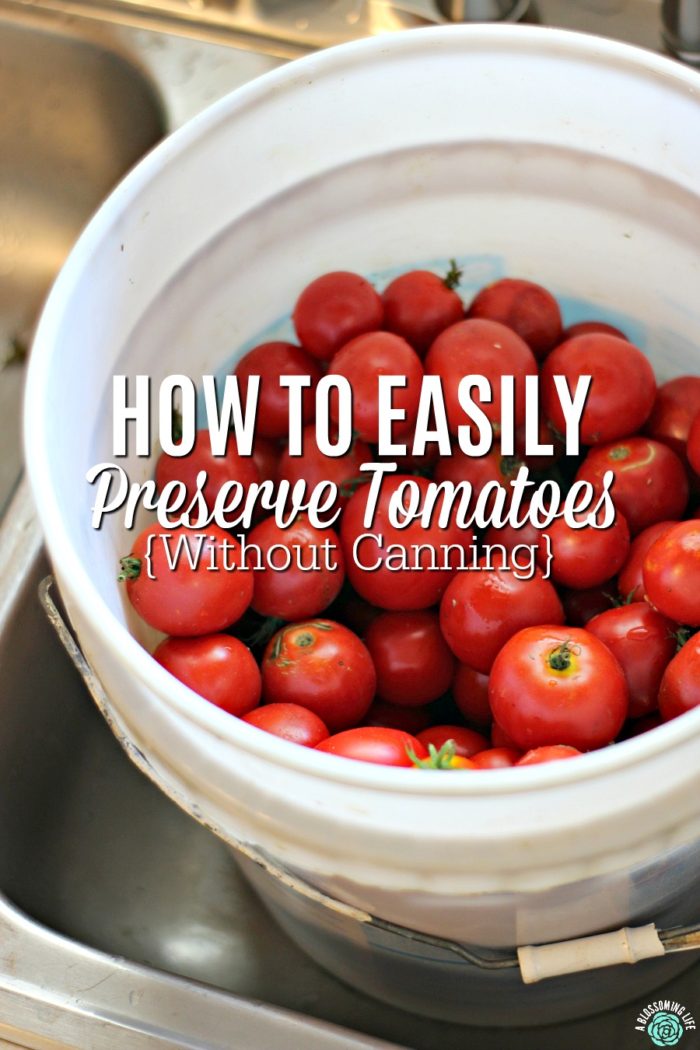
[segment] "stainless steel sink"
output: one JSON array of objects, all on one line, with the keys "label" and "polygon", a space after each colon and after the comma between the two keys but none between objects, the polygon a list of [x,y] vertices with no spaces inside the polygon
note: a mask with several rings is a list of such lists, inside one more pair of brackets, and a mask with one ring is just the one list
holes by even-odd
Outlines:
[{"label": "stainless steel sink", "polygon": [[[0,529],[0,1034],[25,1046],[66,1048],[233,1047],[239,1050],[316,1050],[377,1046],[375,1036],[415,1049],[535,1050],[603,1046],[632,1050],[640,1044],[634,1025],[640,1002],[604,1017],[538,1031],[482,1032],[411,1017],[353,992],[322,971],[288,941],[244,883],[227,848],[168,801],[129,761],[104,723],[43,614],[35,592],[47,568],[27,491],[20,483]],[[236,85],[317,43],[327,43],[386,25],[387,3],[239,0],[234,4],[186,0],[0,0],[0,334],[5,345],[14,336],[26,338],[51,277],[89,214],[120,175],[163,134]],[[542,0],[531,6],[529,19],[617,36],[650,47],[660,47],[659,4],[654,0]],[[0,506],[18,474],[17,414],[22,367],[15,363],[0,372]],[[674,981],[665,994],[700,1013],[698,967]],[[402,0],[395,24],[421,24],[437,20],[432,0]],[[351,1032],[316,1024],[314,1019],[346,1026]]]},{"label": "stainless steel sink", "polygon": [[22,357],[47,290],[84,225],[115,184],[160,138],[208,102],[278,62],[272,56],[121,24],[118,15],[96,19],[86,7],[78,17],[65,9],[0,0],[0,450],[0,515],[21,471],[19,423],[23,381]]},{"label": "stainless steel sink", "polygon": [[0,358],[6,363],[0,374],[0,507],[17,478],[21,465],[18,435],[22,377],[21,360],[6,361],[9,355],[21,358],[21,348],[27,345],[38,310],[55,275],[86,220],[116,182],[164,133],[164,117],[157,93],[144,75],[114,52],[78,38],[7,23],[0,27],[0,294]]}]

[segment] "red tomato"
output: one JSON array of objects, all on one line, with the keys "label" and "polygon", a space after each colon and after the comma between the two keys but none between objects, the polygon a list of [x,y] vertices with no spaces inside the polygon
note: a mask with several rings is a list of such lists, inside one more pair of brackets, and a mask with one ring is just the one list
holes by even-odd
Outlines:
[{"label": "red tomato", "polygon": [[426,729],[418,734],[418,738],[427,749],[432,744],[438,752],[449,739],[453,741],[455,754],[465,758],[469,758],[488,747],[489,742],[485,737],[473,730],[462,726],[444,725],[439,725]]},{"label": "red tomato", "polygon": [[562,745],[551,745],[533,749],[527,752],[516,764],[518,766],[530,766],[560,760],[577,757],[582,753],[573,747]]},{"label": "red tomato", "polygon": [[[130,556],[122,560],[122,575],[126,582],[127,593],[133,607],[146,622],[157,630],[173,636],[196,636],[220,632],[238,620],[250,605],[253,591],[252,573],[241,568],[240,545],[228,533],[213,524],[203,534],[184,528],[165,530],[158,525],[149,525],[135,540]],[[154,579],[149,578],[146,564],[150,535],[155,537],[151,551],[151,568]],[[190,566],[185,550],[190,550],[195,569]],[[210,562],[219,567],[213,570],[208,568]],[[169,557],[176,565],[170,569]]]},{"label": "red tomato", "polygon": [[526,628],[508,641],[494,662],[489,681],[489,696],[495,719],[521,750],[557,744],[563,744],[585,751],[605,746],[616,738],[627,716],[628,692],[623,670],[608,648],[596,637],[583,629],[556,626]]},{"label": "red tomato", "polygon": [[586,629],[601,640],[618,660],[627,681],[630,702],[628,715],[632,718],[640,717],[656,709],[660,684],[666,667],[676,652],[675,624],[654,610],[645,602],[637,602],[608,610],[590,620]]},{"label": "red tomato", "polygon": [[452,752],[453,741],[448,741],[446,746],[440,751],[433,751],[427,760],[420,759],[414,763],[418,768],[443,770],[466,769],[473,769],[477,768],[472,760]]},{"label": "red tomato", "polygon": [[610,580],[597,587],[581,590],[563,590],[560,595],[565,610],[565,622],[575,626],[583,627],[595,616],[608,610],[612,607],[617,588],[616,580]]},{"label": "red tomato", "polygon": [[507,504],[510,503],[510,490],[507,486],[511,478],[516,476],[521,463],[513,457],[503,457],[497,447],[492,448],[490,452],[478,457],[470,456],[455,447],[449,456],[441,457],[435,467],[434,478],[438,483],[449,481],[455,484],[465,481],[471,484],[474,502],[488,483],[495,483],[507,488],[508,494]]},{"label": "red tomato", "polygon": [[565,430],[565,419],[553,377],[560,374],[566,378],[569,388],[572,392],[580,375],[590,375],[592,379],[581,421],[580,438],[584,444],[592,445],[615,441],[639,430],[651,413],[656,393],[656,384],[652,367],[643,353],[627,341],[610,335],[594,333],[575,337],[559,345],[547,358],[542,368],[541,387],[544,410],[549,422],[562,434]]},{"label": "red tomato", "polygon": [[700,411],[700,376],[679,376],[659,386],[652,412],[644,429],[650,436],[672,448],[682,459],[685,455],[691,424]]},{"label": "red tomato", "polygon": [[562,335],[562,342],[580,335],[584,335],[598,333],[612,335],[627,340],[627,336],[617,327],[605,322],[592,320],[588,321],[579,322],[566,328]]},{"label": "red tomato", "polygon": [[413,435],[405,435],[401,434],[401,441],[407,444],[407,451],[405,455],[379,455],[378,450],[374,457],[375,461],[395,463],[401,473],[414,473],[426,476],[432,475],[435,467],[440,457],[439,449],[433,444],[427,445],[424,453],[414,455],[411,450]]},{"label": "red tomato", "polygon": [[314,711],[333,732],[355,725],[366,715],[375,692],[376,676],[369,652],[357,636],[340,624],[326,620],[313,620],[285,627],[272,637],[265,651],[262,666],[263,695],[266,703],[295,703]]},{"label": "red tomato", "polygon": [[[575,529],[569,526],[564,518],[557,518],[544,533],[549,536],[552,556],[551,575],[555,582],[570,588],[586,590],[597,587],[606,582],[619,571],[628,557],[630,546],[629,530],[624,516],[618,513],[612,525],[606,528],[595,528],[589,524]],[[538,553],[540,564],[545,565],[545,548],[541,547]]]},{"label": "red tomato", "polygon": [[[403,410],[405,417],[393,426],[394,438],[413,430],[417,416],[423,376],[423,369],[419,357],[407,342],[399,336],[388,332],[372,332],[359,336],[342,346],[330,362],[329,373],[344,376],[350,384],[353,394],[353,429],[363,441],[376,442],[379,435],[379,419],[378,380],[380,376],[394,375],[406,377],[406,386],[393,391],[392,403],[394,408]],[[330,414],[333,421],[338,422],[338,392],[331,391]]]},{"label": "red tomato", "polygon": [[604,473],[612,470],[615,478],[611,492],[614,505],[624,516],[633,535],[660,521],[681,517],[688,502],[688,484],[684,464],[668,446],[647,437],[636,436],[592,449],[576,475],[576,479],[591,482],[597,492],[602,492]]},{"label": "red tomato", "polygon": [[696,474],[700,474],[700,413],[694,419],[689,432],[687,444],[687,457],[692,468]]},{"label": "red tomato", "polygon": [[668,532],[677,522],[671,521],[663,521],[649,527],[633,539],[627,559],[623,568],[618,577],[617,589],[620,596],[624,601],[638,602],[644,600],[645,592],[643,578],[643,567],[646,556],[651,547],[658,538]]},{"label": "red tomato", "polygon": [[261,678],[258,666],[249,649],[239,640],[229,635],[215,634],[193,638],[167,638],[155,649],[154,658],[181,682],[213,704],[233,715],[242,716],[257,706],[261,693]]},{"label": "red tomato", "polygon": [[[542,540],[542,530],[537,528],[528,520],[525,524],[517,528],[507,524],[500,527],[490,526],[484,535],[484,546],[491,547],[498,545],[504,547],[509,556],[515,548],[523,546],[532,548],[539,547]],[[523,506],[521,512],[522,518],[527,514],[528,506]]]},{"label": "red tomato", "polygon": [[514,443],[516,458],[524,464],[528,466],[531,471],[541,471],[552,465],[564,454],[565,446],[561,441],[561,437],[553,432],[544,416],[540,415],[538,422],[537,435],[539,443],[543,445],[552,445],[552,453],[531,455],[527,454],[527,430],[525,422],[516,427],[514,437]]},{"label": "red tomato", "polygon": [[464,318],[464,306],[449,279],[442,279],[430,271],[414,270],[403,274],[391,281],[382,295],[385,327],[408,341],[419,355],[423,357],[434,340],[444,329]]},{"label": "red tomato", "polygon": [[438,336],[428,352],[425,362],[426,374],[438,375],[442,381],[446,412],[451,433],[457,434],[458,427],[470,422],[458,400],[458,386],[465,375],[479,375],[487,378],[492,388],[492,401],[484,403],[473,391],[473,401],[493,423],[499,423],[501,414],[501,376],[513,376],[515,381],[515,425],[522,423],[525,413],[525,376],[538,374],[537,364],[531,350],[524,341],[509,328],[495,321],[471,319],[453,325]]},{"label": "red tomato", "polygon": [[306,514],[300,514],[290,526],[280,529],[272,516],[259,524],[249,533],[248,542],[259,548],[262,556],[263,568],[258,569],[255,554],[250,564],[255,566],[252,606],[260,615],[276,617],[289,621],[307,619],[325,610],[338,595],[344,579],[344,561],[338,535],[331,529],[314,528]]},{"label": "red tomato", "polygon": [[512,739],[498,723],[493,722],[491,729],[491,740],[492,748],[497,749],[519,750]]},{"label": "red tomato", "polygon": [[346,455],[334,457],[327,456],[319,449],[316,438],[316,429],[313,424],[304,428],[302,436],[302,456],[291,456],[286,448],[279,457],[278,480],[287,480],[292,486],[299,481],[305,481],[307,488],[307,494],[323,481],[333,482],[339,490],[338,500],[332,509],[340,508],[345,505],[359,483],[361,465],[373,461],[373,455],[367,444],[357,438]]},{"label": "red tomato", "polygon": [[308,376],[312,379],[311,385],[302,391],[302,416],[305,423],[312,422],[315,414],[315,387],[322,374],[318,362],[300,347],[283,341],[274,341],[258,345],[244,355],[236,366],[234,374],[238,377],[242,398],[246,398],[250,376],[260,375],[260,382],[256,420],[256,433],[269,438],[282,438],[288,435],[289,405],[289,389],[280,385],[280,377],[285,376]]},{"label": "red tomato", "polygon": [[225,483],[238,480],[245,490],[252,484],[256,483],[260,480],[253,456],[243,456],[238,453],[233,438],[229,439],[226,455],[222,457],[216,457],[212,454],[208,430],[198,430],[192,451],[186,456],[179,458],[162,452],[156,462],[155,475],[156,486],[160,492],[168,482],[181,481],[186,487],[188,503],[195,493],[198,473],[203,470],[207,472],[207,481],[203,489],[204,498],[209,508],[213,508],[217,494]]},{"label": "red tomato", "polygon": [[502,323],[517,333],[529,346],[536,358],[543,359],[562,339],[562,323],[559,307],[553,296],[543,287],[528,280],[505,278],[497,281],[483,289],[476,296],[468,309],[468,317],[493,320]]},{"label": "red tomato", "polygon": [[277,481],[280,456],[280,447],[272,441],[261,437],[256,437],[253,444],[252,459],[257,469],[260,481],[270,480]]},{"label": "red tomato", "polygon": [[700,520],[692,519],[675,525],[656,540],[646,554],[643,570],[643,579],[647,600],[662,613],[678,623],[700,626]]},{"label": "red tomato", "polygon": [[455,703],[465,720],[480,727],[488,727],[492,721],[492,715],[488,698],[488,676],[462,663],[458,663],[452,685],[452,693]]},{"label": "red tomato", "polygon": [[245,715],[243,720],[271,734],[300,745],[314,748],[330,735],[325,724],[314,712],[300,705],[289,703],[272,703],[259,707]]},{"label": "red tomato", "polygon": [[299,296],[293,312],[293,320],[297,335],[305,350],[316,358],[327,361],[348,341],[364,333],[381,328],[383,321],[383,307],[381,299],[371,284],[362,277],[350,272],[339,271],[325,274],[311,282]]},{"label": "red tomato", "polygon": [[526,626],[563,623],[564,616],[562,607],[553,585],[543,578],[539,569],[531,579],[517,579],[511,570],[483,568],[483,559],[478,570],[472,569],[458,573],[444,594],[440,609],[440,626],[447,643],[460,661],[485,674],[489,672],[495,658],[509,638]]},{"label": "red tomato", "polygon": [[668,721],[700,705],[700,637],[696,635],[690,638],[682,647],[666,668],[661,684],[659,696],[659,710],[664,721]]},{"label": "red tomato", "polygon": [[[460,562],[458,547],[470,538],[452,521],[444,529],[437,524],[443,500],[438,499],[430,527],[424,527],[418,519],[404,528],[395,528],[388,519],[389,504],[392,496],[404,482],[411,481],[418,487],[424,500],[430,484],[425,478],[394,475],[384,478],[372,527],[365,529],[364,518],[370,487],[364,486],[357,491],[346,507],[341,524],[341,540],[345,557],[347,577],[357,592],[373,605],[389,610],[413,610],[427,608],[437,603]],[[359,540],[368,533],[380,539]],[[442,545],[451,545],[447,554]]]},{"label": "red tomato", "polygon": [[477,768],[482,769],[491,769],[508,768],[516,765],[521,757],[521,752],[517,750],[508,748],[489,748],[472,756],[472,761]]},{"label": "red tomato", "polygon": [[431,724],[432,716],[431,709],[427,707],[405,707],[375,699],[361,725],[397,729],[402,730],[415,736]]},{"label": "red tomato", "polygon": [[455,660],[441,633],[438,615],[430,610],[407,612],[384,612],[374,619],[365,633],[364,640],[372,658],[377,675],[377,694],[381,699],[402,706],[420,706],[438,698],[450,688],[455,666]]},{"label": "red tomato", "polygon": [[383,765],[412,768],[414,764],[409,756],[410,750],[420,759],[426,759],[429,755],[418,739],[409,734],[396,729],[376,727],[358,727],[337,734],[323,741],[317,746],[317,750],[355,760]]}]

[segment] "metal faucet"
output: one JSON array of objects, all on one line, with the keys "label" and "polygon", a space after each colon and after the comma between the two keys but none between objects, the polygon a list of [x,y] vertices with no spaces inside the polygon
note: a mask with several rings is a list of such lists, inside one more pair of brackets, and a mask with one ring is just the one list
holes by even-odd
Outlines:
[{"label": "metal faucet", "polygon": [[530,0],[437,0],[437,7],[444,17],[455,22],[516,21],[523,16],[529,6]]},{"label": "metal faucet", "polygon": [[670,51],[682,60],[691,64],[700,65],[700,0],[663,0],[662,7],[662,13],[663,33],[665,42]]}]

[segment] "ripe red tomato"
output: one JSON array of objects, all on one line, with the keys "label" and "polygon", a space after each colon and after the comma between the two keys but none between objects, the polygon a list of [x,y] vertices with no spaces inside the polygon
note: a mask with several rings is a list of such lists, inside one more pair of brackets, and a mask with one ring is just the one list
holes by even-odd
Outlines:
[{"label": "ripe red tomato", "polygon": [[326,620],[314,620],[287,626],[275,634],[266,648],[262,664],[263,695],[266,703],[295,703],[314,711],[333,732],[356,725],[367,713],[375,693],[376,675],[369,652],[357,636],[340,624]]},{"label": "ripe red tomato", "polygon": [[455,666],[455,660],[441,633],[438,615],[431,611],[414,611],[410,612],[385,612],[373,619],[364,636],[364,642],[371,655],[377,675],[377,696],[384,700],[402,706],[420,706],[438,698],[450,688]]},{"label": "ripe red tomato", "polygon": [[282,438],[288,435],[289,407],[289,390],[280,386],[280,377],[290,375],[311,377],[312,383],[302,392],[302,416],[305,423],[311,422],[315,414],[315,387],[322,374],[318,362],[300,347],[284,341],[273,341],[256,346],[243,356],[236,366],[234,374],[238,377],[242,398],[246,397],[250,376],[260,375],[260,382],[256,423],[256,434],[270,438]]},{"label": "ripe red tomato", "polygon": [[317,750],[355,760],[383,765],[412,768],[414,764],[409,756],[410,750],[420,759],[427,759],[428,752],[418,739],[409,734],[397,729],[374,727],[357,727],[334,735],[317,745]]},{"label": "ripe red tomato", "polygon": [[597,587],[581,590],[562,590],[560,594],[565,613],[565,622],[575,626],[583,627],[595,616],[612,608],[617,588],[616,580],[610,580]]},{"label": "ripe red tomato", "polygon": [[338,500],[326,514],[344,506],[359,484],[362,464],[374,461],[369,445],[358,439],[354,440],[349,450],[345,455],[333,457],[326,455],[319,449],[316,438],[316,429],[313,424],[304,428],[302,436],[302,454],[298,456],[290,456],[288,449],[284,450],[279,458],[278,480],[287,480],[291,486],[302,480],[306,483],[308,495],[320,482],[329,481],[338,487]]},{"label": "ripe red tomato", "polygon": [[493,423],[500,423],[501,409],[501,377],[506,375],[515,377],[515,425],[522,423],[525,413],[525,376],[538,374],[537,364],[531,350],[524,341],[509,328],[495,321],[470,319],[453,325],[440,334],[432,345],[425,360],[425,373],[439,376],[442,381],[446,412],[451,433],[456,434],[460,425],[466,425],[470,422],[458,400],[458,388],[463,376],[479,375],[487,378],[492,388],[492,401],[484,403],[474,391],[473,401]]},{"label": "ripe red tomato", "polygon": [[188,503],[192,498],[196,489],[197,474],[204,469],[207,473],[207,481],[203,489],[204,498],[209,508],[213,508],[217,494],[226,482],[239,481],[245,490],[260,480],[253,456],[243,456],[238,453],[233,438],[229,439],[226,455],[222,457],[216,457],[212,454],[209,433],[207,429],[197,431],[193,448],[188,455],[181,458],[175,457],[162,452],[156,462],[155,479],[159,493],[168,482],[181,481],[186,487]]},{"label": "ripe red tomato", "polygon": [[[595,528],[589,524],[575,529],[568,525],[564,518],[557,518],[544,533],[549,536],[552,556],[551,575],[555,582],[569,588],[587,590],[603,584],[616,574],[624,564],[629,554],[630,542],[629,530],[624,516],[618,512],[612,525],[606,528]],[[545,564],[545,549],[541,546],[538,552],[538,559],[541,565]]]},{"label": "ripe red tomato", "polygon": [[270,480],[277,481],[280,455],[279,446],[274,442],[265,438],[255,437],[253,444],[252,459],[257,469],[260,481]]},{"label": "ripe red tomato", "polygon": [[464,308],[461,299],[454,289],[449,279],[443,279],[429,271],[415,270],[403,274],[391,281],[382,294],[385,328],[407,340],[418,354],[423,357],[434,340],[443,330],[462,319],[464,315]]},{"label": "ripe red tomato", "polygon": [[687,457],[691,467],[696,474],[700,474],[700,413],[694,419],[689,432],[687,444]]},{"label": "ripe red tomato", "polygon": [[445,591],[440,608],[440,626],[447,643],[460,661],[485,674],[489,672],[497,655],[509,638],[525,627],[541,624],[563,624],[564,616],[562,607],[553,585],[543,578],[539,569],[531,579],[517,579],[512,571],[496,568],[490,571],[484,568],[483,559],[479,569],[472,569],[458,573]]},{"label": "ripe red tomato", "polygon": [[489,748],[472,756],[472,761],[477,768],[482,769],[491,769],[508,768],[517,764],[521,757],[521,752],[517,750],[508,748]]},{"label": "ripe red tomato", "polygon": [[487,728],[492,721],[492,714],[488,698],[488,676],[462,663],[458,663],[452,683],[452,695],[455,703],[465,720],[479,727]]},{"label": "ripe red tomato", "polygon": [[448,725],[438,725],[426,729],[418,734],[418,738],[427,749],[431,743],[438,752],[448,740],[453,741],[455,755],[465,758],[469,758],[489,747],[489,742],[484,736],[471,729],[462,726]]},{"label": "ripe red tomato", "polygon": [[522,423],[516,427],[514,435],[514,443],[516,459],[528,467],[532,471],[543,471],[562,457],[565,451],[565,446],[560,435],[553,432],[544,415],[540,414],[538,421],[537,437],[540,444],[552,446],[552,452],[532,455],[527,453],[528,434],[526,424]]},{"label": "ripe red tomato", "polygon": [[659,386],[652,412],[644,429],[652,437],[670,447],[683,459],[686,454],[686,446],[693,420],[700,412],[700,376],[679,376]]},{"label": "ripe red tomato", "polygon": [[575,748],[563,745],[551,745],[532,749],[520,758],[516,764],[518,766],[528,766],[577,757],[582,753]]},{"label": "ripe red tomato", "polygon": [[668,721],[700,705],[700,636],[696,635],[689,639],[667,666],[661,684],[659,696],[659,710],[664,721]]},{"label": "ripe red tomato", "polygon": [[[418,487],[424,500],[430,484],[425,478],[393,475],[384,478],[371,529],[364,528],[364,517],[370,487],[364,486],[357,491],[346,507],[341,524],[341,540],[345,557],[347,577],[357,592],[373,605],[390,610],[413,610],[427,608],[437,603],[460,562],[458,547],[471,539],[452,520],[444,529],[437,524],[442,506],[442,499],[438,500],[429,527],[424,527],[418,519],[402,529],[394,527],[387,518],[391,497],[404,482],[411,481]],[[360,540],[368,533],[381,539]],[[451,547],[446,554],[443,544]],[[438,567],[430,568],[434,562]]]},{"label": "ripe red tomato", "polygon": [[311,282],[302,292],[298,299],[293,312],[293,320],[297,335],[305,350],[316,358],[327,361],[348,341],[366,332],[381,329],[383,321],[383,309],[382,300],[370,283],[358,274],[342,271],[325,274]]},{"label": "ripe red tomato", "polygon": [[[484,535],[484,543],[488,548],[500,544],[510,556],[515,548],[522,546],[539,549],[542,539],[542,531],[528,520],[523,525],[517,528],[509,524],[500,527],[490,526]],[[523,505],[521,513],[523,518],[528,512],[528,505]]]},{"label": "ripe red tomato", "polygon": [[252,559],[254,586],[252,606],[260,615],[275,617],[290,621],[306,619],[324,611],[338,595],[344,579],[344,561],[339,539],[334,530],[315,528],[310,522],[306,514],[300,514],[290,526],[281,529],[272,516],[253,528],[248,538],[249,545],[260,548],[264,566],[258,570],[255,555]]},{"label": "ripe red tomato", "polygon": [[[196,636],[220,632],[238,620],[250,605],[253,591],[252,573],[241,568],[241,547],[228,533],[214,525],[210,525],[205,534],[183,528],[164,530],[158,525],[150,525],[135,540],[129,557],[122,559],[122,574],[126,582],[127,594],[134,608],[147,623],[163,633],[175,636]],[[148,538],[152,535],[156,537],[152,544],[151,558],[152,580],[147,571]],[[169,568],[168,552],[174,561],[180,544],[182,548],[174,569]],[[184,548],[189,549],[196,568],[191,567]],[[173,538],[166,545],[162,536]],[[208,568],[210,562],[219,567],[213,570]],[[206,536],[200,545],[197,537]]]},{"label": "ripe red tomato", "polygon": [[519,750],[512,739],[499,724],[494,721],[491,727],[491,742],[492,748],[497,749]]},{"label": "ripe red tomato", "polygon": [[587,630],[601,640],[618,660],[626,679],[629,693],[629,717],[638,718],[656,709],[660,684],[665,670],[676,651],[675,624],[654,610],[645,602],[636,602],[631,604],[613,608],[591,619],[587,625]]},{"label": "ripe red tomato", "polygon": [[604,473],[613,471],[615,478],[611,492],[614,505],[624,516],[633,535],[660,521],[681,517],[688,502],[688,483],[684,464],[667,445],[646,437],[636,436],[592,449],[576,475],[577,480],[590,481],[597,492],[602,492]]},{"label": "ripe red tomato", "polygon": [[261,678],[258,666],[251,652],[242,642],[230,635],[216,634],[193,638],[166,638],[153,653],[154,658],[174,676],[194,691],[216,706],[235,716],[243,716],[258,705],[261,693]]},{"label": "ripe red tomato", "polygon": [[258,707],[244,716],[243,720],[271,734],[300,745],[314,748],[330,735],[324,723],[314,712],[297,704],[285,703],[272,703]]},{"label": "ripe red tomato", "polygon": [[425,706],[421,707],[405,707],[375,699],[361,725],[398,729],[406,732],[415,736],[430,725],[433,718],[431,708]]},{"label": "ripe red tomato", "polygon": [[507,642],[495,660],[489,680],[489,696],[495,719],[521,750],[557,744],[563,744],[585,751],[605,746],[616,738],[627,716],[628,692],[623,670],[608,648],[596,637],[583,629],[557,626],[527,627]]},{"label": "ripe red tomato", "polygon": [[649,602],[662,613],[678,623],[700,627],[700,521],[694,518],[676,525],[656,539],[647,553],[644,561],[643,576],[646,597]]},{"label": "ripe red tomato", "polygon": [[658,538],[668,532],[677,522],[673,521],[663,521],[650,526],[633,539],[626,562],[618,577],[617,588],[620,597],[625,601],[637,602],[644,600],[645,592],[643,577],[643,566],[647,553]]},{"label": "ripe red tomato", "polygon": [[[393,434],[395,439],[412,431],[417,417],[424,369],[417,354],[405,340],[392,333],[377,331],[361,335],[347,343],[335,354],[329,365],[329,374],[344,376],[350,384],[353,395],[353,430],[363,441],[376,442],[379,436],[378,378],[391,375],[406,377],[406,385],[393,391],[392,403],[394,408],[404,410],[405,420],[394,423]],[[338,421],[338,391],[331,391],[330,414],[334,422]]]},{"label": "ripe red tomato", "polygon": [[565,429],[565,419],[554,381],[556,375],[564,376],[572,392],[580,375],[590,375],[592,379],[581,421],[580,436],[582,443],[592,445],[615,441],[635,432],[645,423],[651,412],[656,394],[656,383],[652,367],[643,353],[627,341],[607,334],[594,333],[575,337],[561,344],[547,357],[542,368],[541,387],[544,410],[549,422],[562,434]]},{"label": "ripe red tomato", "polygon": [[598,333],[606,334],[627,340],[627,336],[617,327],[602,321],[591,320],[576,323],[566,328],[562,335],[562,342],[580,335]]},{"label": "ripe red tomato", "polygon": [[559,307],[553,296],[543,287],[530,281],[519,279],[505,278],[497,281],[481,290],[475,297],[468,310],[468,317],[493,320],[502,323],[517,333],[529,346],[536,358],[542,360],[562,339],[562,323]]},{"label": "ripe red tomato", "polygon": [[511,457],[503,457],[498,448],[494,447],[485,455],[476,457],[467,455],[456,446],[449,456],[441,457],[435,466],[434,480],[438,482],[449,481],[455,484],[465,481],[471,483],[473,500],[476,500],[486,485],[493,482],[507,488],[508,496],[506,504],[510,504],[510,491],[507,487],[509,482],[517,473],[521,462]]}]

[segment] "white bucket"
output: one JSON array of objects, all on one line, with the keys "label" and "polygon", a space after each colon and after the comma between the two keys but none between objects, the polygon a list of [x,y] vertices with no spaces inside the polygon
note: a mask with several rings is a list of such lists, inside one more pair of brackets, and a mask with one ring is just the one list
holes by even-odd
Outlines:
[{"label": "white bucket", "polygon": [[[170,677],[132,636],[148,639],[128,611],[115,571],[130,542],[115,515],[99,532],[90,527],[91,492],[84,473],[111,456],[111,376],[149,373],[155,388],[168,373],[211,374],[265,328],[287,314],[301,286],[322,271],[341,268],[370,273],[456,255],[467,260],[467,288],[502,272],[540,280],[569,305],[568,323],[585,314],[627,319],[661,376],[698,369],[700,201],[700,77],[661,57],[597,38],[527,27],[474,26],[413,31],[354,43],[292,63],[236,91],[169,138],[138,166],[100,210],[71,254],[46,305],[33,349],[27,386],[26,441],[29,472],[54,568],[83,648],[111,697],[115,718],[161,779],[187,800],[188,808],[228,840],[249,842],[333,895],[402,925],[492,948],[561,939],[654,918],[692,919],[700,853],[700,710],[633,740],[570,762],[480,775],[399,770],[344,761],[288,744],[224,714]],[[346,929],[327,952],[315,932],[308,947],[345,978],[411,1008],[472,1021],[474,996],[450,991],[443,1003],[433,993],[433,960],[418,958],[418,980],[402,984],[397,952],[379,951]],[[674,971],[666,962],[642,965],[628,981],[581,979],[529,989],[516,1020],[573,1015],[640,993]],[[271,884],[267,894],[300,940],[317,926],[314,908],[288,904]],[[149,477],[153,463],[133,457],[123,463],[133,481]],[[503,1022],[503,1001],[493,1000],[492,1017]]]}]

